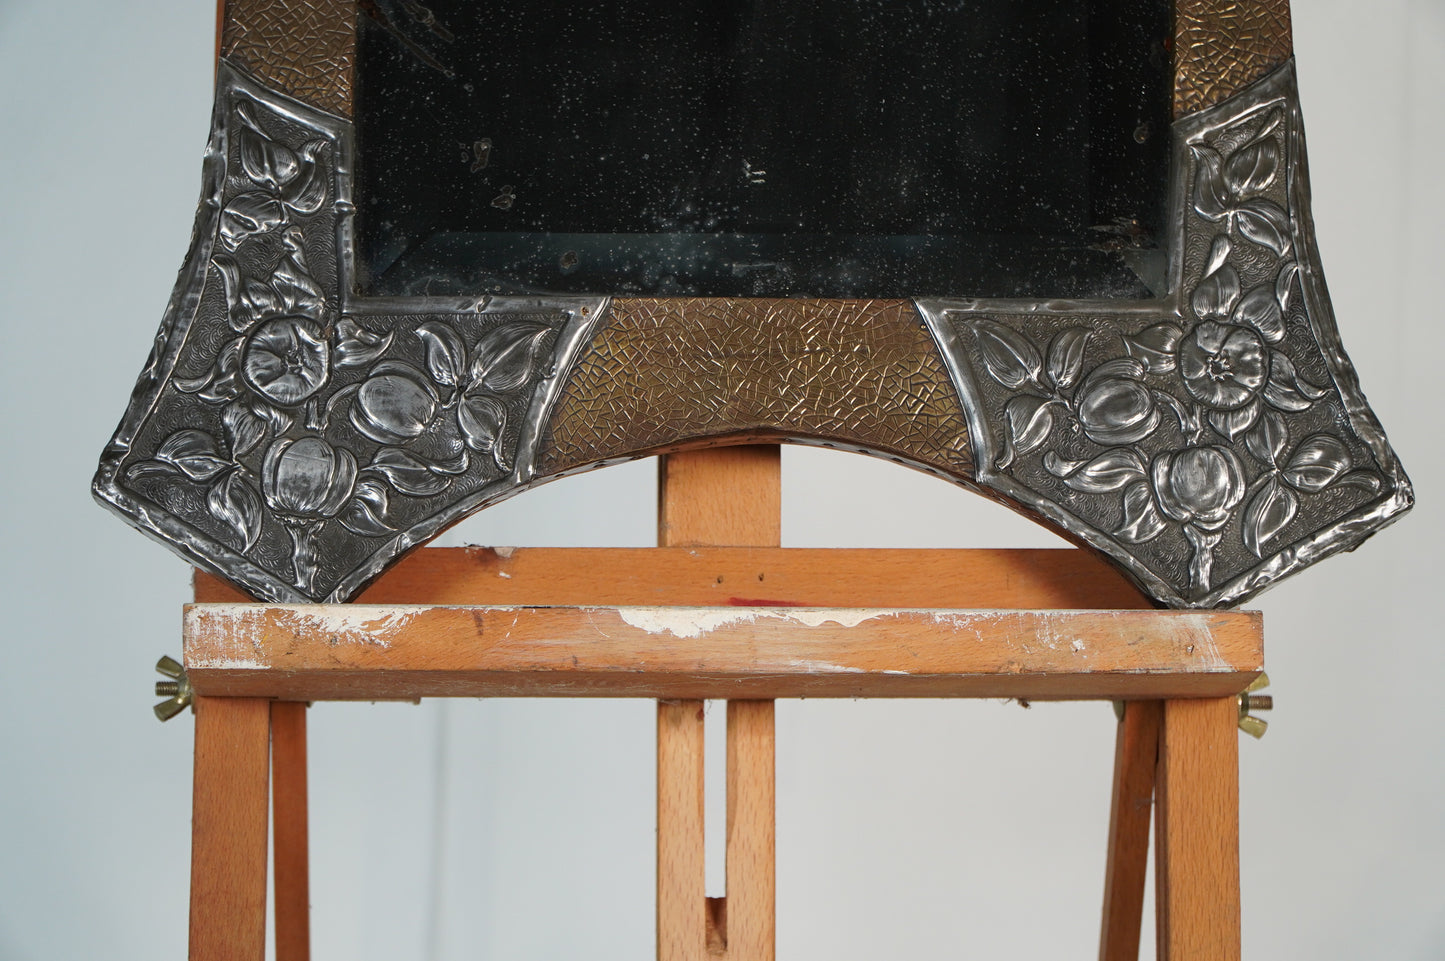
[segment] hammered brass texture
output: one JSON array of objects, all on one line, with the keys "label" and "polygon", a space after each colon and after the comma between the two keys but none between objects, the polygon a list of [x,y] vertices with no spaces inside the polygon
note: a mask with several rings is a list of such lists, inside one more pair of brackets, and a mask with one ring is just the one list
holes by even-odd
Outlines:
[{"label": "hammered brass texture", "polygon": [[342,117],[351,118],[356,54],[356,25],[357,3],[353,0],[225,0],[221,55],[237,63],[262,82],[310,105]]},{"label": "hammered brass texture", "polygon": [[1267,75],[1293,55],[1289,0],[1175,0],[1175,68],[1174,115],[1177,119],[1221,102]]},{"label": "hammered brass texture", "polygon": [[549,475],[624,456],[672,448],[719,435],[811,439],[895,457],[958,477],[973,476],[965,415],[937,348],[909,301],[676,299],[619,299],[568,378],[542,447],[538,473]]}]

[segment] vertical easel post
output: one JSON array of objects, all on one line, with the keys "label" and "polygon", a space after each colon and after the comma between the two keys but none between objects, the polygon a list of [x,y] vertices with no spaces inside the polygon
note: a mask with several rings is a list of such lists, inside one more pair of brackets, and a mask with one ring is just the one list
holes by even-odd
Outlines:
[{"label": "vertical easel post", "polygon": [[1241,952],[1239,871],[1238,704],[1236,697],[1165,700],[1159,760],[1157,822],[1156,912],[1158,956],[1162,961],[1239,961]]},{"label": "vertical easel post", "polygon": [[269,770],[270,706],[268,700],[256,698],[195,697],[196,715],[189,951],[190,961],[263,961],[265,954],[265,920]]},{"label": "vertical easel post", "polygon": [[1118,724],[1110,817],[1103,912],[1099,955],[1100,961],[1138,961],[1150,835],[1151,808],[1153,807],[1163,701],[1131,701],[1123,702],[1123,715]]},{"label": "vertical easel post", "polygon": [[[703,859],[702,711],[700,702],[660,703],[658,732],[658,931],[659,961],[683,961],[722,954],[733,961],[772,961],[775,954],[775,815],[774,706],[772,701],[728,702],[726,900],[705,898]],[[776,445],[749,445],[667,455],[659,460],[659,546],[779,546],[781,539],[780,451]],[[695,801],[679,797],[680,784],[695,785]],[[696,808],[699,827],[694,831],[689,816]],[[664,806],[679,806],[664,818]],[[696,743],[695,755],[684,747]]]},{"label": "vertical easel post", "polygon": [[275,961],[310,961],[309,918],[309,875],[306,725],[308,704],[301,702],[273,701],[271,705],[272,797],[274,844]]}]

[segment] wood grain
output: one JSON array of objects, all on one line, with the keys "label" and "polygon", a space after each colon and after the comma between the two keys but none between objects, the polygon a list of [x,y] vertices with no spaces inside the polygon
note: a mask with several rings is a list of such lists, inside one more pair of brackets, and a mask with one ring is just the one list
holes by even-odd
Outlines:
[{"label": "wood grain", "polygon": [[658,702],[657,756],[657,961],[699,961],[705,956],[708,922],[705,883],[704,786],[704,706],[701,700],[664,700]]},{"label": "wood grain", "polygon": [[267,881],[267,822],[270,702],[255,698],[217,698],[198,696],[195,700],[195,740],[189,947],[189,961],[263,961],[265,954],[265,908]]},{"label": "wood grain", "polygon": [[272,788],[272,814],[274,829],[274,901],[276,961],[310,961],[309,897],[309,856],[306,703],[274,700],[271,704]]},{"label": "wood grain", "polygon": [[[690,933],[685,936],[687,950],[701,956],[724,957],[738,961],[770,961],[774,956],[774,823],[774,713],[772,701],[728,701],[726,755],[726,897],[704,899],[705,929],[701,943]],[[752,445],[679,453],[660,458],[658,540],[663,548],[731,546],[777,548],[781,541],[781,457],[776,445]],[[681,604],[688,588],[697,588],[696,567],[683,591],[664,593],[662,603]],[[659,932],[681,926],[658,905]],[[714,593],[727,582],[726,574],[707,574],[706,588]],[[732,585],[753,586],[752,576],[734,571]],[[691,931],[693,906],[688,905],[679,919]],[[659,878],[669,871],[659,846]],[[698,551],[674,556],[686,566]],[[698,780],[698,803],[704,803],[703,782]],[[759,570],[756,583],[765,583],[765,572]],[[742,602],[742,597],[730,593],[729,602]],[[697,858],[705,857],[700,837]]]},{"label": "wood grain", "polygon": [[773,700],[730,700],[727,713],[726,856],[726,954],[729,961],[771,961],[775,952],[775,809],[775,706]]},{"label": "wood grain", "polygon": [[[363,604],[628,605],[873,607],[980,609],[1150,609],[1154,607],[1123,576],[1093,553],[1079,549],[812,549],[766,547],[695,548],[422,548],[394,565],[357,599]],[[211,574],[195,572],[196,601],[246,603],[250,597]],[[741,447],[668,457],[736,453]],[[677,491],[681,482],[674,480],[665,489]]]},{"label": "wood grain", "polygon": [[1168,700],[1164,707],[1158,778],[1156,909],[1158,956],[1161,961],[1239,961],[1241,954],[1240,920],[1237,699],[1229,697],[1203,700]]},{"label": "wood grain", "polygon": [[1138,961],[1151,822],[1163,704],[1159,701],[1128,701],[1117,734],[1108,841],[1099,961]]},{"label": "wood grain", "polygon": [[859,697],[1010,697],[1065,698],[1216,696],[1239,693],[1262,666],[1261,616],[1253,612],[858,611],[797,608],[514,608],[327,605],[190,605],[184,616],[184,656],[193,688],[203,694],[310,700],[377,700],[443,696],[613,696],[682,698]]},{"label": "wood grain", "polygon": [[780,542],[781,528],[780,450],[777,445],[744,445],[670,454],[659,459],[659,547],[777,546]]}]

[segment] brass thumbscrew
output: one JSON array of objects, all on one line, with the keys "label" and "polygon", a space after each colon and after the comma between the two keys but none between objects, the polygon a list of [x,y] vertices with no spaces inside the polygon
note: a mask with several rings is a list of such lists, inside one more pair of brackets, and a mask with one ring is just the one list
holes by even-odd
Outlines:
[{"label": "brass thumbscrew", "polygon": [[1239,706],[1238,727],[1244,732],[1257,739],[1263,738],[1269,724],[1264,720],[1255,716],[1250,712],[1271,710],[1273,706],[1273,696],[1253,693],[1268,687],[1270,682],[1267,674],[1262,672],[1249,686],[1246,691],[1238,696]]},{"label": "brass thumbscrew", "polygon": [[158,719],[163,722],[171,719],[192,704],[193,694],[189,680],[182,665],[169,656],[162,656],[156,664],[156,671],[172,680],[158,681],[155,685],[155,695],[168,699],[154,705],[153,709]]}]

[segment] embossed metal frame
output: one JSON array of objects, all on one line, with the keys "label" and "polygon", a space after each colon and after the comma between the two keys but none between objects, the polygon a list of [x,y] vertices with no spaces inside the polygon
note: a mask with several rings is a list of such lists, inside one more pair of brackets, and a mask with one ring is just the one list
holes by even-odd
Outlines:
[{"label": "embossed metal frame", "polygon": [[[888,457],[984,492],[1105,553],[1161,604],[1189,607],[1231,605],[1324,555],[1352,547],[1410,506],[1411,489],[1342,352],[1315,251],[1285,0],[1177,0],[1169,293],[1158,300],[1119,302],[934,299],[907,301],[624,300],[599,297],[370,298],[354,294],[352,95],[356,6],[345,0],[232,0],[227,4],[212,130],[193,245],[127,413],[101,462],[94,489],[102,502],[180,554],[270,601],[348,600],[398,557],[468,514],[547,479],[669,449],[758,438],[820,444]],[[707,373],[668,361],[689,352],[711,357]]]}]

